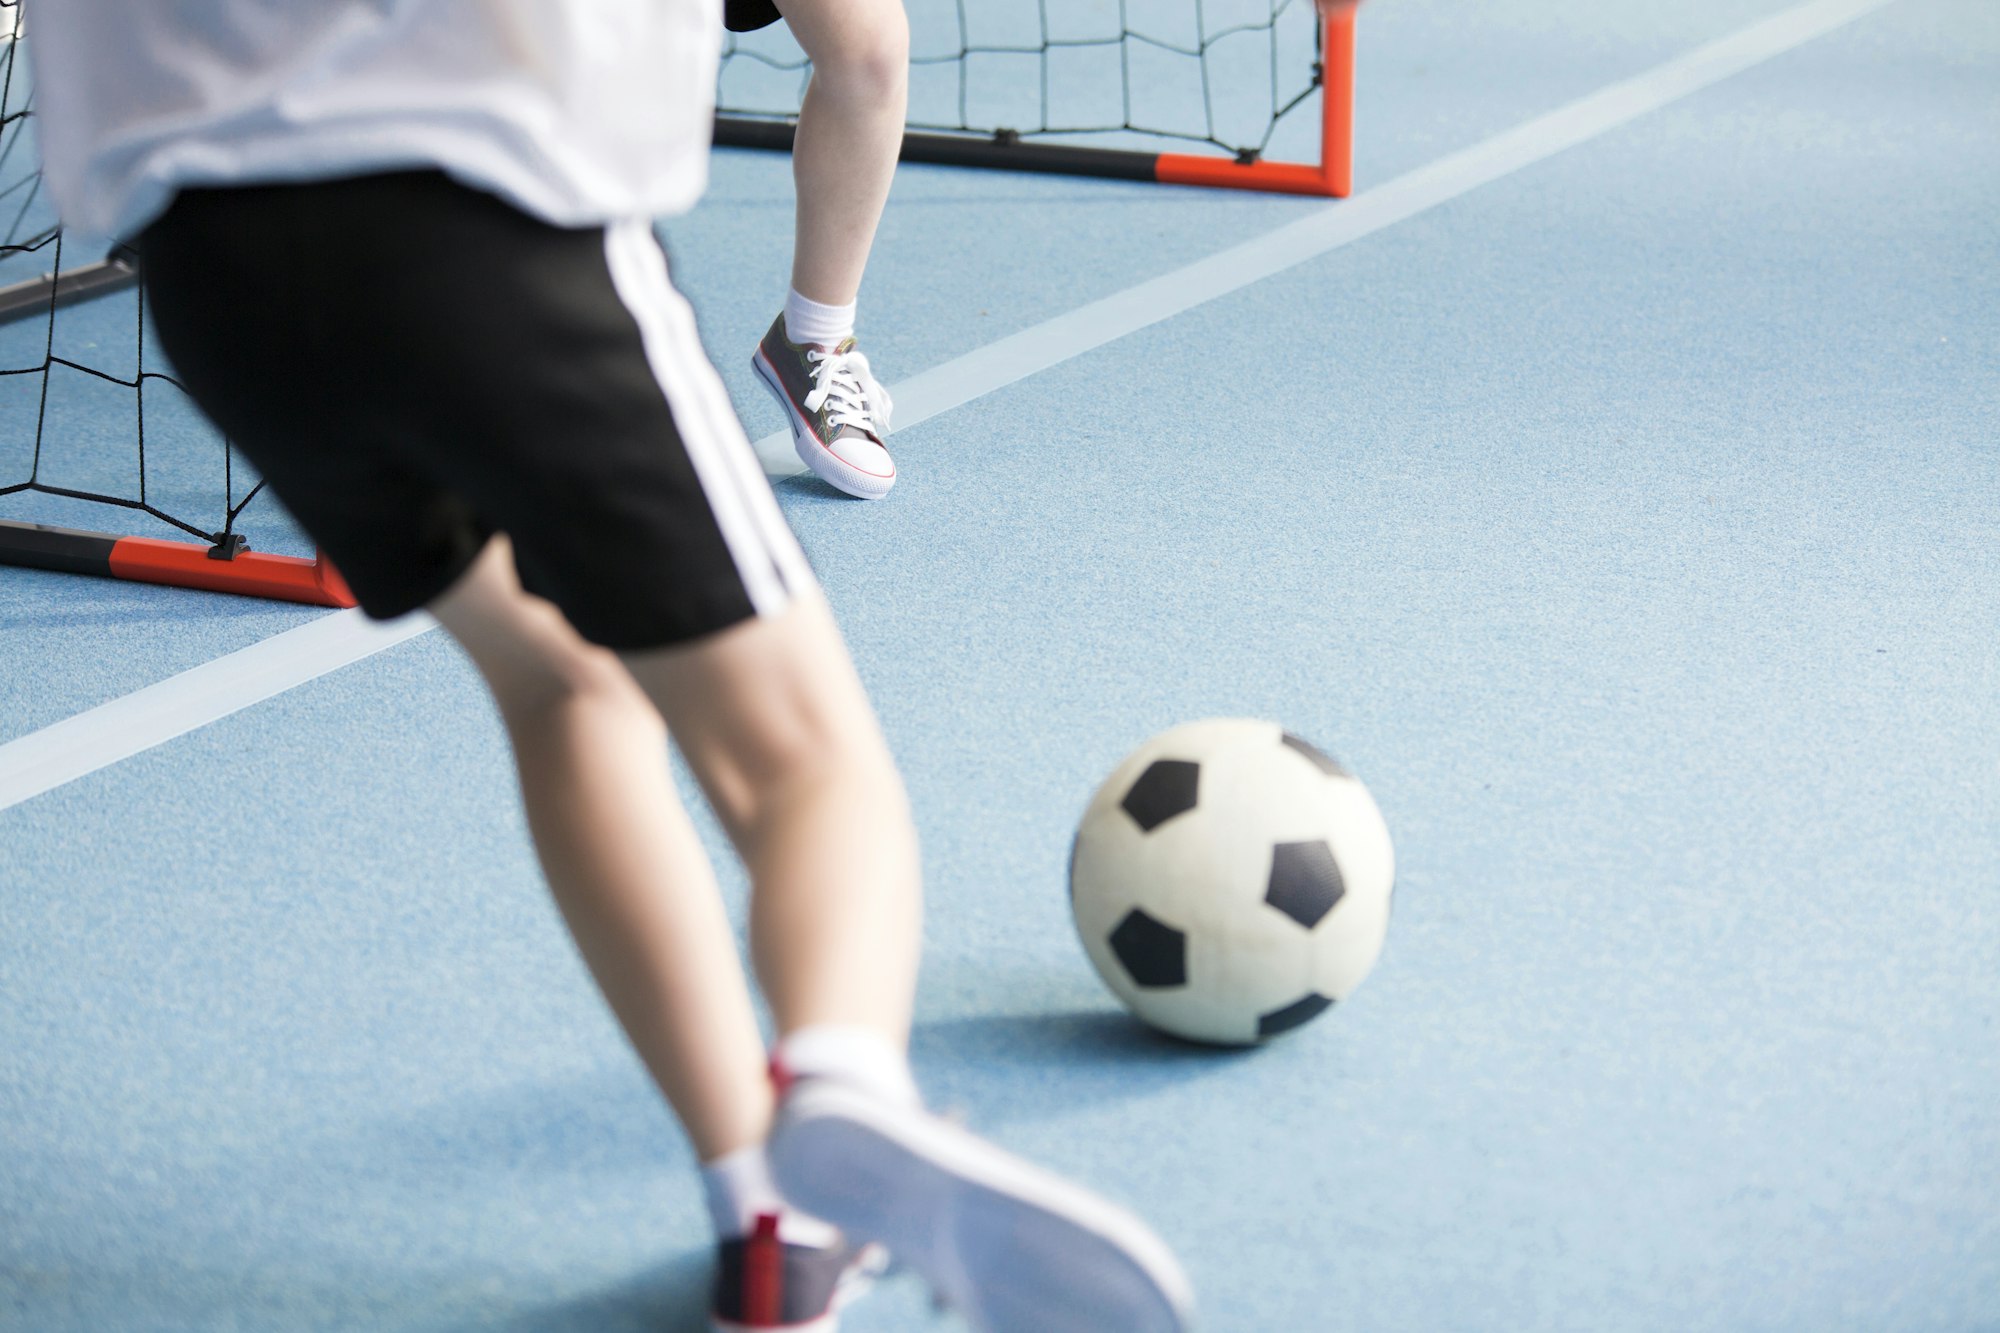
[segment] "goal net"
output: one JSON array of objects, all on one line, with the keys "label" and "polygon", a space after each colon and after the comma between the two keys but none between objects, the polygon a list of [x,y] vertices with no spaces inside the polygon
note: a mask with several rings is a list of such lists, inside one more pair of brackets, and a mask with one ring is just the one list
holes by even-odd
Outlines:
[{"label": "goal net", "polygon": [[34,99],[21,0],[0,0],[0,563],[266,596],[329,606],[354,604],[332,566],[318,557],[252,550],[242,525],[247,513],[259,531],[295,538],[296,531],[278,508],[259,501],[263,485],[199,414],[177,381],[157,365],[132,255],[63,232],[43,189],[34,139]]},{"label": "goal net", "polygon": [[[948,0],[906,0],[911,23],[910,106],[902,159],[1343,197],[1351,191],[1354,21],[1358,0],[1038,0],[1034,5]],[[732,34],[725,48],[718,92],[717,143],[727,146],[789,148],[811,65],[782,23],[750,34]]]}]

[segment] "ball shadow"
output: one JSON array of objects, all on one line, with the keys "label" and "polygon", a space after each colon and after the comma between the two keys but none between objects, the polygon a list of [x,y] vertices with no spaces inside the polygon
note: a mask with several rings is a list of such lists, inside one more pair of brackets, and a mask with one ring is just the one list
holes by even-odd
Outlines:
[{"label": "ball shadow", "polygon": [[913,1046],[920,1051],[950,1052],[953,1057],[1040,1064],[1065,1060],[1109,1061],[1150,1067],[1176,1063],[1199,1065],[1242,1058],[1255,1048],[1216,1046],[1183,1040],[1154,1029],[1122,1012],[1109,1009],[1086,1009],[1063,1012],[987,1015],[920,1023],[913,1037]]},{"label": "ball shadow", "polygon": [[1118,1010],[1092,1009],[1024,1014],[981,1015],[919,1023],[912,1034],[912,1058],[926,1086],[939,1105],[974,1107],[981,1124],[1038,1120],[1092,1106],[1114,1104],[1201,1079],[1225,1076],[1258,1053],[1255,1048],[1214,1047],[1188,1042],[1157,1032]]}]

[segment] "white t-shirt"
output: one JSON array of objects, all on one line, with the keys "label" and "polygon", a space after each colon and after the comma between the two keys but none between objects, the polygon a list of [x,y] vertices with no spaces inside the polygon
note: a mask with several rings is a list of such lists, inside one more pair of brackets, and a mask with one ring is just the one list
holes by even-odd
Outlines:
[{"label": "white t-shirt", "polygon": [[127,237],[162,212],[180,186],[323,179],[430,165],[557,225],[581,225],[685,211],[705,186],[721,28],[719,0],[33,0],[24,24],[36,78],[37,128],[46,182],[67,224],[92,234]]}]

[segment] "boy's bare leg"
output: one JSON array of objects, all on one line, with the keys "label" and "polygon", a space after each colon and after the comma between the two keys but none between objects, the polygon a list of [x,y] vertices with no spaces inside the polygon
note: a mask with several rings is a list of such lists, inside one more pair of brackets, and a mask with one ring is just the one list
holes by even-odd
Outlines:
[{"label": "boy's bare leg", "polygon": [[760,1036],[712,869],[670,782],[662,712],[747,864],[753,881],[752,953],[780,1032],[822,1024],[869,1027],[901,1050],[907,1040],[920,939],[919,861],[904,791],[825,602],[815,593],[774,618],[751,620],[686,646],[619,657],[582,640],[552,605],[521,590],[505,538],[496,538],[465,577],[431,607],[486,677],[510,733],[531,829],[555,899],[607,999],[705,1161],[764,1139],[772,1103]]},{"label": "boy's bare leg", "polygon": [[671,784],[662,718],[615,656],[582,640],[554,606],[521,590],[505,538],[495,538],[466,575],[430,608],[473,658],[496,699],[513,745],[527,817],[552,894],[601,990],[705,1162],[764,1140],[772,1111],[759,1029],[710,864]]},{"label": "boy's bare leg", "polygon": [[901,0],[779,0],[779,8],[796,40],[813,62],[813,73],[800,109],[793,159],[797,204],[792,287],[801,294],[825,305],[842,306],[854,303],[892,180],[902,140],[907,101],[909,33]]},{"label": "boy's bare leg", "polygon": [[626,656],[626,665],[667,717],[670,728],[745,862],[753,883],[751,945],[758,977],[781,1034],[816,1025],[863,1027],[877,1032],[899,1050],[906,1046],[921,939],[919,857],[906,794],[844,643],[821,595],[812,592],[776,616],[744,622],[687,648]]},{"label": "boy's bare leg", "polygon": [[899,156],[907,101],[909,33],[901,0],[776,0],[792,34],[812,61],[812,75],[801,106],[792,155],[796,200],[792,281],[782,312],[758,344],[752,367],[785,411],[795,450],[810,470],[842,493],[880,500],[894,487],[898,472],[886,446],[893,404],[855,340],[857,296]]}]

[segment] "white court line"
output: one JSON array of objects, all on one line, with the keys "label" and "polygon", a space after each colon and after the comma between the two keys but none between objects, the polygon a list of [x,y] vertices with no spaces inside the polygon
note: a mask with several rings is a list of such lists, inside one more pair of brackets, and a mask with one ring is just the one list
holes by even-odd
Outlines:
[{"label": "white court line", "polygon": [[[1810,0],[1336,205],[1332,205],[1262,236],[995,342],[894,386],[898,428],[918,423],[1115,340],[1365,237],[1596,137],[1854,21],[1893,0]],[[0,810],[99,769],[428,630],[435,623],[419,615],[384,626],[369,625],[357,612],[342,612],[276,636],[0,747]],[[792,456],[788,431],[756,442],[767,471],[790,476],[804,470]]]},{"label": "white court line", "polygon": [[233,713],[434,628],[436,622],[421,612],[389,622],[373,622],[357,609],[323,616],[0,746],[0,809],[6,808]]}]

